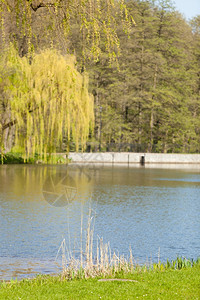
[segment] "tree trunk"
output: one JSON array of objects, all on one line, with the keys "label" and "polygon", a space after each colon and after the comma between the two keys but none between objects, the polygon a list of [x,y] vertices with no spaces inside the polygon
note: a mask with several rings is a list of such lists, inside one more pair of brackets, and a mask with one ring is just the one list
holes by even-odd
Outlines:
[{"label": "tree trunk", "polygon": [[[152,152],[153,142],[153,135],[154,119],[154,97],[155,97],[153,93],[152,98],[151,110],[150,121],[150,137],[149,150],[150,154]],[[155,93],[157,85],[157,78],[158,72],[158,68],[157,63],[155,67],[155,68],[153,84],[153,92]]]}]

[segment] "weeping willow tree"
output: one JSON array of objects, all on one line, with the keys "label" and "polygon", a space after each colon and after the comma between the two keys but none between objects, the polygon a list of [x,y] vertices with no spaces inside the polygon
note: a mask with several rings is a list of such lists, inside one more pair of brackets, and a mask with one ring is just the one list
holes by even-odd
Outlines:
[{"label": "weeping willow tree", "polygon": [[[124,0],[13,0],[0,0],[0,51],[6,49],[11,42],[15,46],[0,58],[0,112],[1,116],[0,123],[0,137],[1,151],[9,149],[12,144],[21,149],[27,158],[37,153],[41,155],[53,152],[66,135],[68,141],[72,138],[76,143],[76,148],[80,142],[84,146],[91,125],[93,121],[93,102],[87,91],[88,83],[87,76],[83,73],[79,74],[75,67],[75,59],[71,56],[66,57],[66,53],[69,53],[69,39],[71,27],[76,24],[79,29],[82,54],[82,68],[83,72],[86,58],[98,60],[102,49],[107,51],[110,61],[116,61],[120,53],[120,45],[117,33],[117,22],[121,21],[125,32],[129,32],[134,21],[128,13]],[[57,52],[48,50],[36,55],[40,49],[60,49],[64,57]]]},{"label": "weeping willow tree", "polygon": [[88,94],[88,79],[86,74],[80,74],[76,69],[75,56],[63,56],[54,50],[46,50],[38,54],[33,55],[31,62],[29,58],[25,57],[21,58],[13,47],[12,47],[1,56],[0,71],[0,87],[1,91],[0,102],[0,107],[1,121],[0,130],[1,152],[5,148],[5,144],[8,139],[6,135],[6,130],[14,128],[14,137],[12,143],[17,149],[24,153],[24,158],[27,159],[37,153],[46,160],[46,155],[55,151],[57,146],[62,142],[64,136],[66,136],[68,141],[74,140],[77,148],[80,142],[83,148],[93,124],[93,100],[92,96]]},{"label": "weeping willow tree", "polygon": [[123,24],[124,31],[129,32],[134,20],[128,13],[124,0],[59,0],[0,0],[0,41],[2,45],[8,41],[15,42],[21,56],[34,51],[34,48],[49,46],[58,48],[65,52],[68,51],[68,38],[72,25],[76,23],[79,27],[81,35],[82,53],[83,61],[87,55],[98,61],[102,46],[102,42],[109,56],[110,60],[116,60],[120,53],[120,44],[116,29],[119,21]]}]

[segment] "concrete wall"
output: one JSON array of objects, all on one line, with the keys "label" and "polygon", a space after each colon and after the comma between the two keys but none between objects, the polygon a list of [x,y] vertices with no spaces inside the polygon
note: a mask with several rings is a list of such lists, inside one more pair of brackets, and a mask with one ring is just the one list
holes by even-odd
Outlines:
[{"label": "concrete wall", "polygon": [[151,153],[138,153],[120,152],[92,153],[81,153],[71,152],[68,157],[74,162],[81,163],[125,163],[129,164],[133,163],[137,164],[141,163],[143,157],[145,163],[148,164],[158,163],[167,164],[173,163],[182,164],[200,164],[200,154],[173,154]]}]

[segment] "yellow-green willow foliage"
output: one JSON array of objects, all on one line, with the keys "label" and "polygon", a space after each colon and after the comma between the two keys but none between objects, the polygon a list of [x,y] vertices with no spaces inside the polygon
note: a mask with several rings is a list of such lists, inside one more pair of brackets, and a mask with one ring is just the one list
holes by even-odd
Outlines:
[{"label": "yellow-green willow foliage", "polygon": [[[119,23],[122,23],[124,31],[128,33],[134,23],[133,19],[129,14],[124,0],[33,0],[0,0],[0,42],[5,43],[8,41],[15,42],[21,56],[33,52],[35,49],[53,46],[65,52],[68,50],[68,39],[71,28],[75,23],[78,26],[81,33],[81,38],[80,42],[82,46],[82,54],[84,60],[86,56],[98,60],[102,47],[102,41],[110,60],[116,60],[120,53],[120,44],[116,29]],[[45,37],[43,33],[45,31]]]},{"label": "yellow-green willow foliage", "polygon": [[36,153],[45,158],[47,153],[51,153],[55,151],[57,146],[62,142],[63,136],[67,137],[69,142],[71,138],[76,142],[77,148],[79,143],[84,146],[90,130],[93,125],[93,98],[88,93],[88,79],[86,74],[81,75],[75,68],[75,56],[68,56],[64,57],[54,50],[46,50],[33,56],[31,62],[26,57],[20,58],[13,48],[6,53],[7,63],[6,68],[16,70],[9,78],[9,84],[7,83],[6,89],[9,89],[10,96],[9,103],[9,107],[11,114],[11,119],[15,127],[15,136],[14,145],[21,148],[27,159]]}]

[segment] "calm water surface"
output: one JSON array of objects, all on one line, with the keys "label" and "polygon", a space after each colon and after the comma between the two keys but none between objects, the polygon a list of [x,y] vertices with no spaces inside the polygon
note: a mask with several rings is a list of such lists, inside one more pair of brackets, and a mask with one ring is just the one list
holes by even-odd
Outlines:
[{"label": "calm water surface", "polygon": [[158,251],[162,261],[174,259],[179,256],[195,259],[200,256],[200,166],[189,167],[171,166],[138,167],[94,165],[84,166],[78,165],[64,166],[2,165],[0,169],[0,279],[30,277],[38,273],[54,273],[60,271],[60,255],[55,259],[61,242],[65,237],[68,249],[75,256],[79,256],[81,219],[83,219],[83,237],[86,233],[88,211],[91,206],[95,220],[94,245],[99,237],[103,237],[104,242],[110,242],[111,250],[127,255],[131,246],[135,258],[139,263],[144,263],[148,260],[157,261],[158,257]]}]

